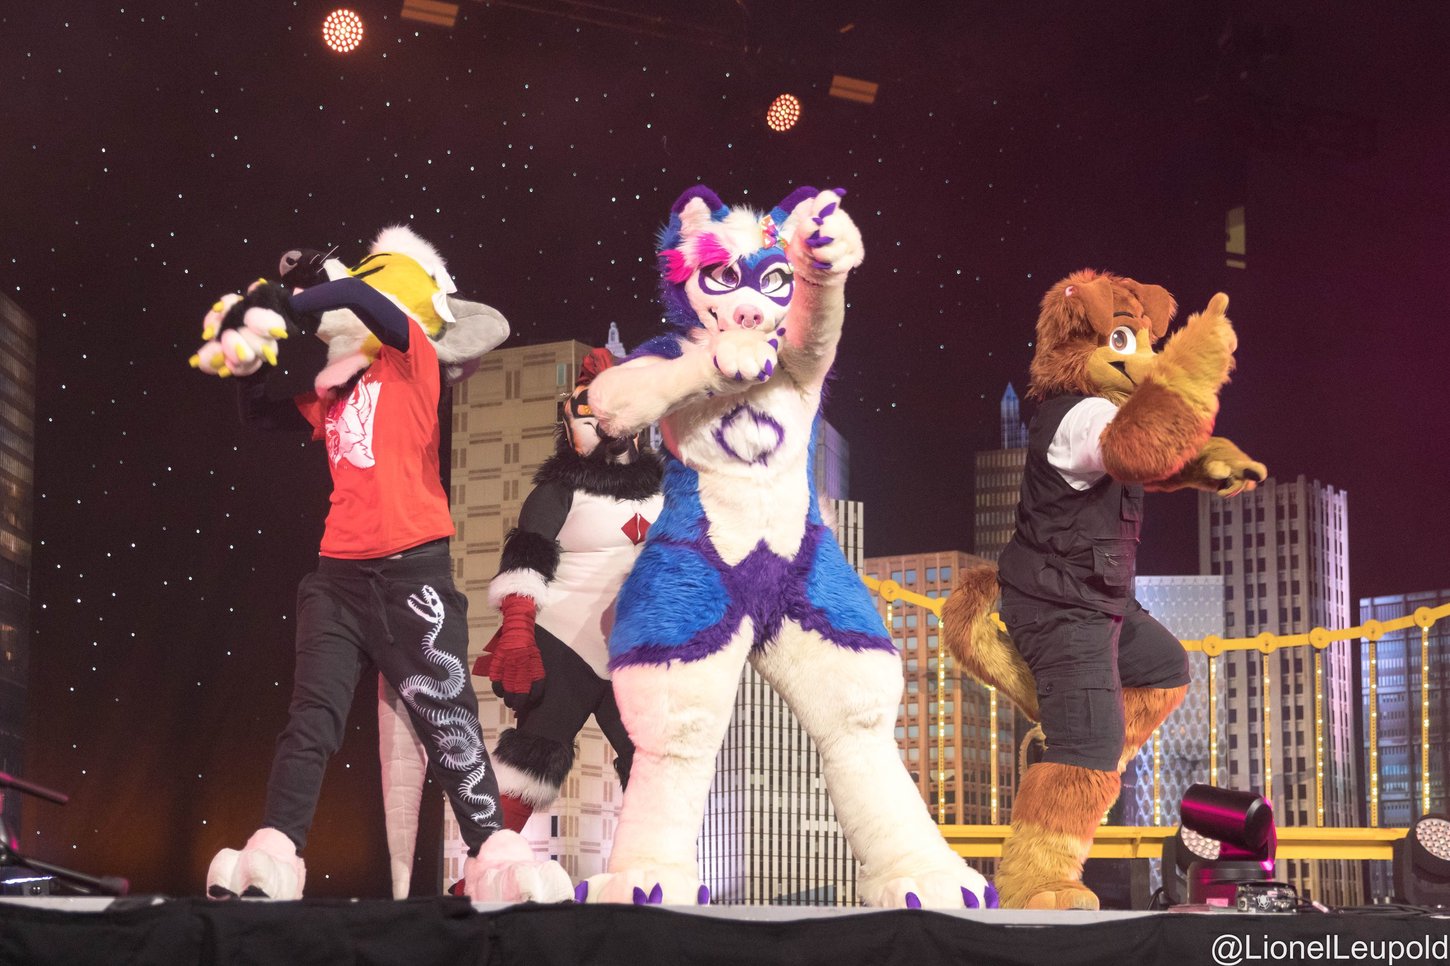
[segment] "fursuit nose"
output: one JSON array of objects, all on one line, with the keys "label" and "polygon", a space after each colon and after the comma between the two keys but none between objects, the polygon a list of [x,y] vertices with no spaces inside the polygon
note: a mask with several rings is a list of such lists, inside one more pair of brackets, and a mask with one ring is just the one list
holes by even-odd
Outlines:
[{"label": "fursuit nose", "polygon": [[764,318],[761,309],[749,306],[739,306],[734,310],[733,317],[735,324],[743,328],[757,328],[763,324]]}]

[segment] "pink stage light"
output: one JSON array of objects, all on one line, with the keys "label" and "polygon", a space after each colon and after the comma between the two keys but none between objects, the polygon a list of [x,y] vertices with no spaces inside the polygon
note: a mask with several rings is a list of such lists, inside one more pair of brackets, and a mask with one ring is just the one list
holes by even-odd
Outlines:
[{"label": "pink stage light", "polygon": [[325,44],[334,51],[340,53],[347,53],[357,48],[361,43],[363,36],[363,23],[361,17],[354,11],[344,8],[340,8],[331,12],[323,21],[322,34]]}]

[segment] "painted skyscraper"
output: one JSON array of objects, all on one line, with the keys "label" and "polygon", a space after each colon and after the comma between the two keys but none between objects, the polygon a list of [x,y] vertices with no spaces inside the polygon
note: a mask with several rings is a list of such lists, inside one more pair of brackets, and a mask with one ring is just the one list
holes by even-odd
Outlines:
[{"label": "painted skyscraper", "polygon": [[[1227,500],[1205,493],[1199,497],[1200,569],[1224,579],[1224,637],[1350,626],[1347,494],[1301,476],[1292,483],[1267,480],[1255,490]],[[1218,784],[1270,792],[1279,825],[1311,826],[1320,823],[1315,794],[1316,735],[1314,652],[1308,648],[1291,648],[1269,654],[1235,651],[1220,657],[1225,689],[1221,712],[1225,718],[1228,740]],[[1360,683],[1354,678],[1352,646],[1340,643],[1322,652],[1324,708],[1324,796],[1322,825],[1354,826],[1360,813],[1356,763],[1362,751],[1353,727]],[[1364,901],[1358,863],[1343,861],[1284,861],[1278,872],[1317,900],[1334,905],[1354,905]],[[1268,678],[1269,769],[1263,759],[1266,673]]]},{"label": "painted skyscraper", "polygon": [[974,552],[977,556],[994,562],[1013,534],[1026,455],[1027,429],[1020,416],[1019,401],[1013,386],[1009,383],[1000,402],[1000,449],[975,453],[975,491]]},{"label": "painted skyscraper", "polygon": [[[1182,705],[1161,725],[1157,750],[1158,768],[1155,781],[1154,746],[1151,740],[1129,765],[1123,777],[1123,792],[1111,821],[1119,825],[1176,825],[1179,820],[1179,805],[1184,791],[1194,782],[1209,782],[1209,704],[1207,660],[1201,653],[1189,653],[1191,682]],[[1180,639],[1198,639],[1211,634],[1223,634],[1224,580],[1213,576],[1137,576],[1135,583],[1137,599],[1155,618]],[[1225,748],[1224,722],[1220,719],[1218,748]],[[1223,676],[1218,679],[1220,703],[1223,697]]]},{"label": "painted skyscraper", "polygon": [[[1387,633],[1376,642],[1372,662],[1369,641],[1360,641],[1360,691],[1363,751],[1360,760],[1364,783],[1364,824],[1406,828],[1426,814],[1446,814],[1447,804],[1445,780],[1450,768],[1450,744],[1445,733],[1450,721],[1450,682],[1447,678],[1447,664],[1450,660],[1450,620],[1439,620],[1425,634],[1417,627]],[[1421,592],[1360,599],[1358,623],[1385,622],[1450,602],[1450,588],[1435,592]],[[1391,895],[1390,863],[1370,862],[1370,895]],[[1377,682],[1375,740],[1377,747],[1377,769],[1370,766],[1370,677],[1372,668]],[[1429,649],[1429,673],[1426,677],[1422,651]]]},{"label": "painted skyscraper", "polygon": [[[0,770],[14,774],[22,774],[29,659],[29,625],[33,495],[36,335],[35,323],[15,302],[0,294]],[[18,827],[20,801],[14,796],[5,796],[4,815],[7,827],[14,833]]]},{"label": "painted skyscraper", "polygon": [[[1004,698],[998,701],[995,787],[993,781],[989,691],[963,675],[951,655],[941,655],[938,618],[923,608],[900,602],[891,607],[890,630],[902,653],[906,684],[897,724],[897,739],[904,760],[934,818],[938,817],[938,786],[943,788],[946,808],[942,820],[948,824],[988,824],[994,821],[994,787],[997,822],[1009,822],[1015,786],[1014,708]],[[982,560],[957,550],[866,559],[866,575],[883,580],[892,579],[904,588],[934,599],[948,596],[957,574]],[[943,683],[945,687],[939,708],[938,697]],[[881,613],[886,615],[886,603],[880,602]]]}]

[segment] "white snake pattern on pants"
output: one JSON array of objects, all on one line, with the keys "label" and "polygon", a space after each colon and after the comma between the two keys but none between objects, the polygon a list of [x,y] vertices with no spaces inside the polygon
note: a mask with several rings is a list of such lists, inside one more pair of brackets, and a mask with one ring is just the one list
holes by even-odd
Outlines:
[{"label": "white snake pattern on pants", "polygon": [[441,597],[431,585],[422,585],[420,598],[418,594],[409,595],[408,605],[417,615],[434,625],[421,642],[425,658],[443,669],[448,675],[443,683],[424,675],[414,675],[404,680],[398,691],[410,708],[439,729],[437,748],[443,764],[456,771],[472,768],[459,787],[460,797],[480,810],[470,814],[473,820],[480,823],[494,814],[498,805],[494,797],[478,793],[476,789],[487,773],[488,764],[483,744],[481,726],[477,717],[457,708],[423,708],[414,698],[419,694],[443,704],[459,695],[467,684],[467,676],[462,662],[432,646],[444,626],[445,612]]}]

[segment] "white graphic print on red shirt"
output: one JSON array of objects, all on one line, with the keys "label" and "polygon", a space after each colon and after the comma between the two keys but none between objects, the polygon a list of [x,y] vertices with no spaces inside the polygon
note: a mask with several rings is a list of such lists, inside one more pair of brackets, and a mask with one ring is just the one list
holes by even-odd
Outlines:
[{"label": "white graphic print on red shirt", "polygon": [[345,459],[353,466],[364,469],[373,467],[376,461],[372,451],[374,419],[382,384],[365,378],[360,380],[346,400],[338,400],[328,409],[325,426],[326,443],[331,462],[335,465]]}]

